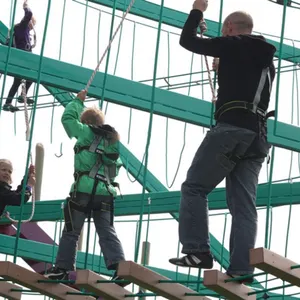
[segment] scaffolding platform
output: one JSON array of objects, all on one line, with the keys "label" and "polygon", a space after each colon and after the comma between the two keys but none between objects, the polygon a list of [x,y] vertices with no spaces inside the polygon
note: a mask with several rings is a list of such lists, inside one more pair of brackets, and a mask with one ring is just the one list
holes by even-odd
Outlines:
[{"label": "scaffolding platform", "polygon": [[290,283],[299,287],[300,287],[300,267],[292,268],[298,265],[296,262],[290,260],[267,249],[260,247],[262,248],[250,249],[250,264],[264,271],[265,272]]},{"label": "scaffolding platform", "polygon": [[[164,297],[170,300],[209,300],[209,298],[202,296],[198,295],[198,293],[193,290],[186,287],[180,284],[172,282],[172,280],[131,261],[124,261],[120,263],[118,269],[118,275],[122,278],[126,279],[135,284],[145,289],[153,292],[160,296]],[[170,281],[169,283],[164,281]]]},{"label": "scaffolding platform", "polygon": [[[94,272],[89,270],[78,270],[76,273],[76,280],[75,285],[80,288],[84,288],[84,289],[97,295],[105,298],[105,300],[118,300],[125,299],[125,295],[131,295],[133,294],[116,284],[107,280],[101,276]],[[96,281],[102,281],[100,283]]]},{"label": "scaffolding platform", "polygon": [[74,294],[76,294],[76,299],[81,300],[94,300],[95,298],[90,296],[82,295],[78,294],[78,290],[77,290],[61,283],[43,282],[38,281],[46,281],[47,278],[39,274],[29,270],[11,262],[7,261],[0,261],[0,276],[7,280],[10,280],[22,286],[26,287],[43,295],[59,300],[70,300],[74,299]]},{"label": "scaffolding platform", "polygon": [[251,292],[253,292],[253,290],[245,285],[238,282],[233,281],[229,282],[224,281],[232,278],[225,274],[217,270],[208,270],[204,272],[204,285],[208,288],[231,300],[252,300],[256,299],[256,295],[247,295]]}]

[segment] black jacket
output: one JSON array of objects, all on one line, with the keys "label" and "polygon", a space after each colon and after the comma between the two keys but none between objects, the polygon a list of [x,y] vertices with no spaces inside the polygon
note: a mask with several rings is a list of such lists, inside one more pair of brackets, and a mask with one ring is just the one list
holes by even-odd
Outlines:
[{"label": "black jacket", "polygon": [[[12,206],[19,206],[21,205],[22,193],[22,184],[18,186],[16,191],[11,190],[11,186],[4,182],[0,182],[0,216],[2,215],[7,205]],[[24,203],[27,203],[29,200],[31,195],[30,188],[26,187],[24,199]]]},{"label": "black jacket", "polygon": [[[263,36],[251,35],[245,35],[210,38],[201,38],[197,36],[197,29],[203,17],[203,13],[198,10],[192,10],[184,26],[180,40],[180,45],[186,49],[195,53],[220,58],[218,73],[218,96],[216,104],[216,111],[225,103],[232,101],[240,101],[253,102],[259,83],[263,69],[269,66],[270,72],[271,82],[273,82],[275,75],[275,68],[273,62],[273,58],[276,51],[276,48],[265,40]],[[224,113],[218,121],[222,121],[237,126],[249,129],[258,132],[258,119],[256,115],[247,110],[235,109]],[[268,109],[270,98],[270,87],[269,82],[267,79],[261,94],[261,99],[258,107],[266,111]]]}]

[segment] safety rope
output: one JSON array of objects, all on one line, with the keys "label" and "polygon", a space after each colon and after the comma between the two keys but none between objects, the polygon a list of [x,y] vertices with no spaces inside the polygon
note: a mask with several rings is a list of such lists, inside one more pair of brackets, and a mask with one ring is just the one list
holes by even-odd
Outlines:
[{"label": "safety rope", "polygon": [[[28,113],[27,101],[26,86],[26,81],[24,80],[22,80],[22,92],[21,94],[23,98],[24,102],[24,110],[26,129],[26,141],[29,141],[30,137],[30,127]],[[23,223],[27,223],[31,221],[34,215],[35,211],[35,191],[33,186],[32,188],[32,210],[31,214],[29,218],[25,220],[21,220],[20,222]],[[6,211],[4,215],[13,223],[18,223],[19,221],[20,220],[16,220],[10,217],[10,213]],[[33,164],[32,153],[30,153],[30,156],[31,164]]]},{"label": "safety rope", "polygon": [[[212,94],[212,102],[215,103],[217,99],[216,93],[214,87],[212,78],[209,65],[208,62],[207,56],[204,56],[205,60],[206,67],[207,69],[209,82]],[[205,21],[206,20],[201,20],[201,22],[199,24],[201,35],[202,39],[203,37],[203,33],[207,31],[207,25]]]},{"label": "safety rope", "polygon": [[85,88],[85,89],[87,92],[89,88],[104,58],[110,48],[115,37],[122,25],[127,15],[130,11],[135,1],[136,0],[132,0],[129,5],[125,13],[124,12],[121,20],[110,41],[101,58],[97,66],[91,76]]}]

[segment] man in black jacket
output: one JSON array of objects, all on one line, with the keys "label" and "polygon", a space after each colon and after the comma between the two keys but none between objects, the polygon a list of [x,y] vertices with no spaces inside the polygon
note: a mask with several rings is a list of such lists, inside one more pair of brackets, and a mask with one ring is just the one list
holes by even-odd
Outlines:
[{"label": "man in black jacket", "polygon": [[187,254],[183,257],[170,259],[171,263],[180,266],[208,269],[213,268],[213,259],[210,250],[207,195],[226,177],[226,195],[228,207],[232,217],[232,223],[230,239],[230,265],[226,273],[231,276],[246,275],[252,274],[254,269],[249,263],[249,250],[255,246],[257,230],[256,194],[259,174],[263,163],[268,154],[270,147],[267,141],[266,117],[272,85],[275,75],[273,60],[276,49],[261,36],[252,35],[253,21],[249,14],[242,12],[234,12],[225,19],[222,30],[222,37],[207,39],[197,37],[197,29],[208,4],[208,0],[196,0],[181,34],[180,45],[186,49],[195,53],[214,57],[219,59],[218,72],[218,82],[219,86],[215,117],[216,125],[209,131],[196,153],[181,190],[182,196],[180,208],[179,227],[179,238],[183,246],[182,253]]}]

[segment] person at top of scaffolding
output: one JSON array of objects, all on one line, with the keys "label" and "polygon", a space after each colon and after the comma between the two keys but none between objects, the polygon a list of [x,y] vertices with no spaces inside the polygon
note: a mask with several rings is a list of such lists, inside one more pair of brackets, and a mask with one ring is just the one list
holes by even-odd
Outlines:
[{"label": "person at top of scaffolding", "polygon": [[[12,47],[29,52],[33,52],[32,51],[36,44],[36,36],[34,28],[36,21],[31,10],[28,6],[27,0],[24,0],[23,7],[25,14],[23,18],[20,23],[14,25],[13,29],[13,34]],[[22,79],[15,77],[13,83],[9,92],[5,103],[2,109],[6,111],[15,112],[19,110],[19,108],[12,105],[12,101],[14,97],[17,92],[20,85],[21,85]],[[26,95],[33,82],[27,80],[25,89]],[[33,30],[34,32],[34,44],[31,43],[30,31]],[[18,97],[18,103],[24,103],[24,99],[23,95]],[[34,102],[32,98],[27,98],[27,104],[33,104]],[[9,37],[7,40],[7,46],[9,43]]]},{"label": "person at top of scaffolding", "polygon": [[[1,217],[7,205],[12,206],[20,206],[22,202],[21,203],[22,197],[22,190],[23,180],[16,190],[12,190],[11,184],[12,182],[12,177],[13,167],[11,161],[4,159],[0,159],[0,215]],[[31,191],[35,184],[35,167],[31,165],[29,169],[28,179],[25,191],[24,203],[28,202],[31,196]]]},{"label": "person at top of scaffolding", "polygon": [[[247,13],[238,11],[231,14],[225,19],[222,29],[222,36],[214,38],[203,38],[197,36],[197,30],[203,19],[203,13],[208,7],[208,0],[196,0],[185,24],[180,39],[180,45],[189,51],[199,54],[219,58],[213,63],[218,65],[218,83],[219,87],[217,100],[215,117],[216,123],[207,134],[197,151],[181,188],[181,197],[179,223],[179,238],[182,245],[182,253],[187,255],[180,258],[173,258],[168,261],[178,266],[211,269],[213,265],[213,257],[210,251],[210,243],[208,221],[208,201],[207,197],[217,185],[226,179],[226,198],[229,210],[232,216],[232,222],[230,238],[230,264],[227,270],[228,276],[251,275],[255,270],[249,263],[249,250],[255,246],[257,231],[257,222],[256,197],[259,176],[262,165],[270,150],[270,145],[267,141],[267,133],[266,120],[270,115],[267,111],[269,104],[272,85],[275,75],[273,60],[276,48],[267,42],[263,36],[252,34],[253,22],[252,17]],[[252,282],[254,279],[247,279],[246,282]]]},{"label": "person at top of scaffolding", "polygon": [[104,114],[99,108],[88,108],[84,110],[83,103],[86,97],[87,92],[84,90],[79,92],[76,98],[67,105],[62,117],[62,123],[66,132],[70,138],[76,137],[77,141],[74,148],[75,156],[75,160],[74,164],[75,168],[74,177],[75,181],[71,189],[70,196],[67,201],[64,211],[65,225],[59,245],[55,266],[47,272],[46,277],[55,280],[64,280],[68,278],[69,271],[76,270],[76,249],[81,232],[86,218],[88,218],[90,224],[91,213],[92,214],[101,249],[103,253],[105,263],[108,270],[115,270],[112,280],[121,280],[118,284],[122,286],[128,285],[117,276],[117,270],[119,262],[125,260],[122,244],[118,238],[113,224],[114,210],[114,199],[117,194],[116,188],[118,184],[114,182],[122,165],[122,161],[119,157],[119,134],[110,126],[104,123]]}]

